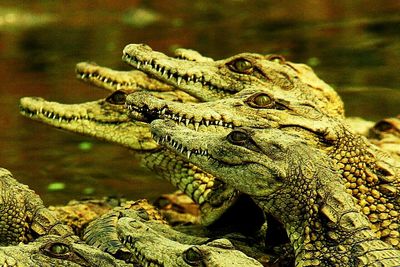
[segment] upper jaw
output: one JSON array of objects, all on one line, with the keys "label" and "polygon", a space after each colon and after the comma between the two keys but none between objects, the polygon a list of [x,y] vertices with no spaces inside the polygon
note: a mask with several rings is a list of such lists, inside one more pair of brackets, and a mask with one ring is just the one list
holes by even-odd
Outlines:
[{"label": "upper jaw", "polygon": [[123,55],[122,59],[134,67],[142,71],[155,77],[160,80],[184,91],[204,101],[219,99],[233,94],[241,90],[242,86],[237,86],[241,83],[235,83],[235,79],[232,79],[220,72],[221,66],[225,65],[225,61],[194,61],[169,57],[162,53],[154,51],[148,46],[136,44],[130,44],[125,47],[123,51]]},{"label": "upper jaw", "polygon": [[[150,122],[155,119],[171,119],[177,123],[181,123],[188,127],[192,127],[197,130],[202,126],[208,127],[209,126],[221,126],[227,128],[232,128],[235,126],[233,120],[224,119],[218,111],[212,110],[212,103],[200,103],[196,104],[192,103],[181,103],[163,100],[142,92],[139,92],[128,95],[126,102],[126,107],[129,111],[131,117],[132,115],[135,119],[144,120]],[[211,108],[207,108],[208,105]]]}]

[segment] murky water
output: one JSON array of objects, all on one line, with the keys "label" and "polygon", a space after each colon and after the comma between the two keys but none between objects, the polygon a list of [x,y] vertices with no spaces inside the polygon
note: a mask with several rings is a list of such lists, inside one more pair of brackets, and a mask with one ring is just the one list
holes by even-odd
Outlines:
[{"label": "murky water", "polygon": [[[77,62],[90,60],[116,69],[130,69],[120,60],[123,47],[129,43],[146,43],[157,50],[167,52],[178,46],[192,48],[217,59],[246,51],[251,52],[283,54],[292,61],[311,64],[320,77],[337,88],[346,103],[347,115],[356,115],[375,120],[400,113],[400,77],[399,73],[400,51],[400,4],[399,0],[387,1],[243,1],[168,1],[68,1],[68,5],[61,1],[4,1],[0,5],[0,165],[12,171],[16,177],[42,195],[47,204],[64,203],[69,199],[82,197],[89,193],[96,196],[120,194],[133,199],[144,197],[153,199],[160,194],[174,189],[167,183],[158,179],[135,163],[131,152],[119,147],[62,131],[23,118],[18,112],[18,99],[23,96],[37,96],[66,103],[79,103],[104,97],[107,93],[75,80],[74,67]],[[63,190],[49,192],[47,186],[57,181],[66,185]],[[80,149],[82,142],[90,142],[93,146],[88,150]]]}]

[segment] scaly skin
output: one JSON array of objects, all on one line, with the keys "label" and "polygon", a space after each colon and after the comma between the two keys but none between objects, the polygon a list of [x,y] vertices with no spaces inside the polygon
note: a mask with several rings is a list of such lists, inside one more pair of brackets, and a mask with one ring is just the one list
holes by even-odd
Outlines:
[{"label": "scaly skin", "polygon": [[101,266],[108,267],[122,267],[133,266],[114,258],[107,253],[78,241],[79,242],[73,242],[59,236],[52,235],[48,235],[39,238],[28,244],[23,244],[21,243],[15,246],[0,247],[0,266],[7,267],[21,267],[44,266],[76,267],[80,266],[91,267]]},{"label": "scaly skin", "polygon": [[85,231],[84,238],[88,244],[101,249],[110,253],[115,257],[130,263],[140,264],[144,266],[179,266],[262,266],[260,263],[235,249],[231,242],[225,239],[220,239],[210,242],[208,238],[189,235],[175,230],[165,223],[158,211],[145,200],[131,202],[124,206],[116,208],[112,211],[102,216],[89,224]]},{"label": "scaly skin", "polygon": [[202,101],[207,101],[219,99],[229,96],[246,89],[260,89],[275,86],[274,90],[290,92],[293,97],[303,97],[316,104],[327,113],[337,116],[342,117],[344,113],[343,104],[340,98],[332,88],[317,77],[310,67],[302,64],[297,64],[285,61],[282,57],[273,55],[263,55],[251,53],[242,53],[223,60],[211,61],[195,61],[172,58],[160,52],[153,51],[149,46],[141,44],[130,44],[125,47],[123,53],[123,60],[140,70],[197,98]]},{"label": "scaly skin", "polygon": [[217,132],[227,128],[244,127],[250,127],[256,129],[278,128],[298,135],[310,145],[326,153],[334,162],[342,175],[347,191],[355,197],[363,212],[373,224],[373,229],[383,240],[392,245],[400,248],[400,228],[398,222],[400,218],[400,204],[397,199],[400,191],[400,169],[399,162],[374,146],[363,137],[351,132],[346,124],[341,120],[327,115],[322,112],[311,102],[305,103],[301,100],[292,99],[277,92],[264,90],[260,91],[244,90],[233,97],[211,102],[193,104],[189,103],[180,103],[165,101],[147,96],[141,92],[135,93],[128,96],[126,102],[133,116],[145,117],[150,120],[158,118],[172,119],[177,123],[193,129],[209,129]]},{"label": "scaly skin", "polygon": [[81,62],[76,65],[76,70],[77,78],[81,80],[102,88],[106,89],[110,91],[123,90],[140,90],[163,91],[169,91],[173,90],[173,87],[159,81],[151,78],[143,72],[134,70],[132,71],[119,71],[115,70],[105,67],[100,66],[94,63]]},{"label": "scaly skin", "polygon": [[145,200],[139,200],[137,201],[129,201],[120,207],[117,207],[105,214],[97,218],[91,222],[89,224],[84,230],[82,237],[86,243],[109,253],[119,259],[129,262],[136,263],[138,262],[131,251],[124,246],[118,234],[116,226],[120,218],[126,216],[132,218],[141,218],[144,220],[154,220],[160,223],[166,224],[158,210],[157,210]]},{"label": "scaly skin", "polygon": [[196,131],[168,120],[156,120],[151,123],[154,138],[177,155],[184,156],[187,150],[192,152],[189,161],[221,179],[238,190],[251,196],[265,212],[271,214],[284,225],[296,256],[296,266],[398,266],[400,262],[400,251],[379,239],[371,229],[372,225],[354,202],[353,198],[346,191],[341,181],[341,175],[337,172],[331,159],[320,151],[308,145],[296,136],[277,129],[259,129],[243,128],[231,131],[227,129],[216,132],[208,131]]},{"label": "scaly skin", "polygon": [[73,235],[72,229],[64,225],[62,225],[53,212],[47,209],[38,195],[33,191],[13,178],[11,173],[7,169],[0,168],[0,187],[1,193],[0,204],[1,208],[0,213],[0,246],[15,245],[21,242],[29,242],[40,236],[48,234],[55,234],[65,236]]}]

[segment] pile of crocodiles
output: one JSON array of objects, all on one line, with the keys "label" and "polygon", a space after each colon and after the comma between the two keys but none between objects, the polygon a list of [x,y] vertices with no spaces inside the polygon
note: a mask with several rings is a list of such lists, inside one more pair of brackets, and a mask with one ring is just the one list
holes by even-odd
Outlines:
[{"label": "pile of crocodiles", "polygon": [[105,99],[77,104],[63,104],[36,97],[23,97],[20,102],[21,115],[55,127],[114,143],[129,148],[145,166],[181,190],[152,204],[144,200],[107,199],[74,201],[63,207],[45,207],[39,196],[27,187],[17,182],[7,170],[1,169],[0,263],[4,266],[400,266],[400,117],[389,118],[375,123],[345,117],[343,103],[334,89],[317,77],[310,67],[285,60],[282,56],[243,53],[221,60],[215,60],[188,49],[176,49],[172,58],[143,44],[129,44],[124,49],[122,59],[136,69],[129,71],[117,71],[91,63],[79,63],[76,68],[77,78],[111,92]]}]

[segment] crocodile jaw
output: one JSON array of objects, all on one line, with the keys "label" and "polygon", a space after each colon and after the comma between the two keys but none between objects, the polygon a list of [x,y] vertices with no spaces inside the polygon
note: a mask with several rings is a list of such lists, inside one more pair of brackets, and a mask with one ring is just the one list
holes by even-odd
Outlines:
[{"label": "crocodile jaw", "polygon": [[123,90],[146,90],[165,91],[169,91],[173,89],[172,87],[160,82],[160,81],[151,78],[143,72],[134,70],[135,71],[118,71],[108,68],[100,66],[94,63],[81,62],[76,65],[76,70],[77,78],[88,83],[93,84],[98,87],[103,88],[110,91]]},{"label": "crocodile jaw", "polygon": [[[25,116],[49,125],[72,132],[95,137],[99,139],[119,144],[131,149],[142,150],[153,150],[158,147],[151,137],[148,125],[140,122],[133,122],[124,114],[123,107],[111,106],[106,109],[104,100],[89,102],[78,104],[62,104],[55,102],[50,102],[40,98],[25,97],[20,100],[20,113]],[[114,132],[118,134],[110,134]]]}]

